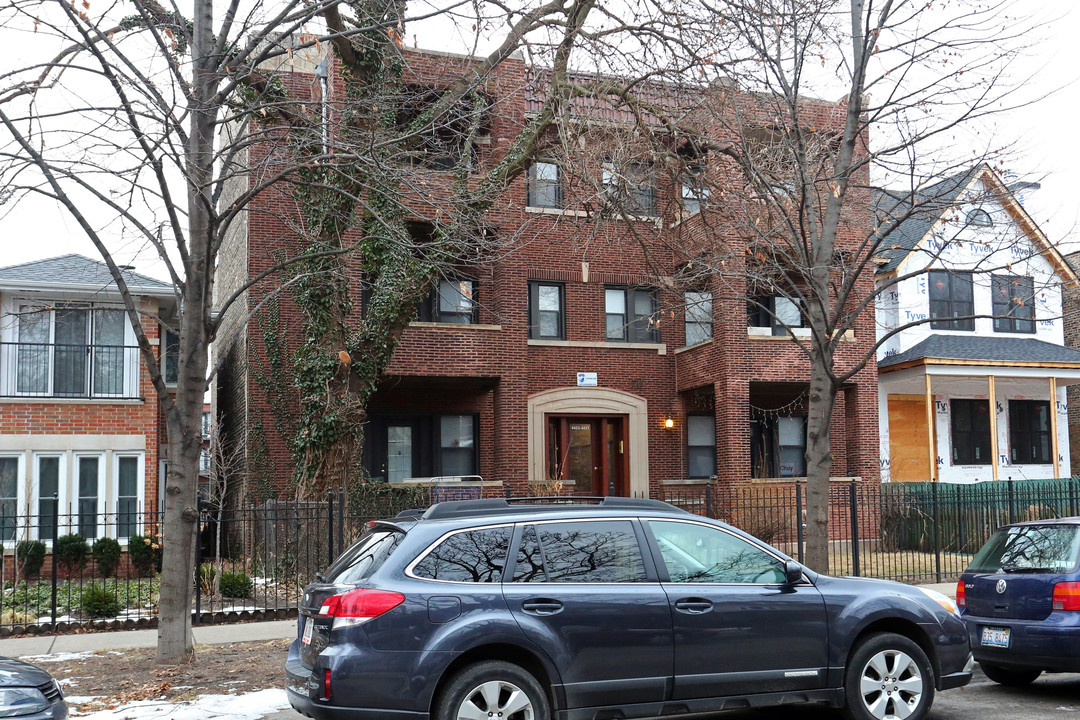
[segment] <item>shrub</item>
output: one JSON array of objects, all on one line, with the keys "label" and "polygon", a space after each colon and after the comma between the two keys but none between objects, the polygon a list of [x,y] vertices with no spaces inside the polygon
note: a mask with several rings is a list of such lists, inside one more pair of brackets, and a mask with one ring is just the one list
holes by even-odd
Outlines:
[{"label": "shrub", "polygon": [[202,594],[207,595],[213,595],[214,591],[214,583],[216,576],[216,567],[211,563],[203,563],[198,569],[196,581]]},{"label": "shrub", "polygon": [[119,542],[110,538],[100,538],[93,543],[92,554],[98,571],[103,577],[107,578],[114,575],[120,561],[121,555],[121,548]]},{"label": "shrub", "polygon": [[28,580],[38,575],[43,565],[46,553],[46,546],[43,541],[31,540],[23,540],[16,545],[16,552],[21,569],[21,574],[24,580]]},{"label": "shrub", "polygon": [[161,552],[160,543],[154,538],[136,534],[129,538],[128,552],[131,563],[138,577],[148,577],[153,575],[156,570],[160,570],[161,564]]},{"label": "shrub", "polygon": [[117,616],[121,609],[119,600],[114,593],[109,591],[104,585],[97,585],[91,584],[84,589],[81,596],[80,606],[83,613],[90,618],[108,618]]},{"label": "shrub", "polygon": [[54,551],[54,559],[65,571],[68,576],[75,574],[75,570],[82,570],[85,566],[90,553],[90,546],[82,536],[76,533],[63,536],[56,540]]},{"label": "shrub", "polygon": [[220,580],[220,592],[223,597],[236,598],[251,598],[253,587],[253,583],[250,577],[244,572],[237,572],[223,571]]}]

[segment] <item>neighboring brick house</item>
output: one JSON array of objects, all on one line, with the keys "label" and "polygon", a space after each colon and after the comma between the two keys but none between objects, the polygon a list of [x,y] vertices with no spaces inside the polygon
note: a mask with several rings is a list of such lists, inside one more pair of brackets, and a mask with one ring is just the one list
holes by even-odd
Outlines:
[{"label": "neighboring brick house", "polygon": [[[1065,345],[1070,348],[1080,349],[1080,283],[1065,285],[1063,296],[1063,320]],[[1074,473],[1080,470],[1080,383],[1066,387],[1070,467]],[[1080,267],[1080,250],[1065,257],[1074,272]]]},{"label": "neighboring brick house", "polygon": [[[923,207],[906,218],[890,238],[877,272],[880,293],[877,308],[879,338],[901,327],[879,350],[879,415],[883,480],[966,482],[1069,476],[1071,466],[1066,416],[1066,387],[1080,382],[1080,351],[1065,347],[1062,318],[1062,290],[1077,283],[1075,273],[1026,213],[1011,190],[991,167],[982,164],[926,189],[918,198]],[[907,216],[908,200],[884,197],[877,207],[885,222]]]},{"label": "neighboring brick house", "polygon": [[[48,538],[55,497],[59,497],[62,533],[77,532],[90,540],[108,535],[122,540],[142,530],[142,508],[157,508],[159,470],[164,434],[156,393],[145,370],[119,294],[106,264],[77,255],[68,255],[0,268],[0,540]],[[152,344],[160,346],[159,317],[169,317],[176,303],[172,286],[126,269],[124,278],[139,303],[144,331]],[[166,362],[167,370],[175,383],[175,362]]]},{"label": "neighboring brick house", "polygon": [[[488,218],[496,231],[531,239],[495,262],[441,281],[404,335],[369,410],[364,460],[371,479],[395,482],[434,477],[475,475],[525,491],[555,477],[582,493],[659,496],[671,488],[702,485],[714,477],[725,483],[804,476],[807,361],[787,332],[747,308],[746,295],[734,296],[719,278],[686,292],[659,286],[655,263],[674,273],[674,255],[663,248],[663,238],[705,232],[707,210],[699,212],[702,197],[669,178],[628,167],[610,171],[634,183],[640,220],[596,219],[553,162],[538,162],[510,187]],[[267,329],[296,328],[299,319],[286,293],[278,299],[279,313],[267,320],[268,303],[254,312],[267,291],[254,291],[227,313],[214,352],[221,367],[215,397],[217,415],[231,431],[245,433],[249,481],[286,492],[293,468],[286,440],[278,434],[265,363]],[[834,476],[877,482],[876,368],[871,363],[841,390],[833,422]],[[216,291],[219,303],[245,281],[268,268],[292,230],[282,218],[285,202],[265,192],[250,208],[222,250]],[[507,149],[510,137],[539,106],[538,86],[521,59],[502,62],[489,84],[490,96],[500,98],[499,112],[476,151],[479,167]],[[836,355],[839,368],[873,353],[874,317],[867,312]],[[443,53],[408,51],[410,71],[427,78],[471,61]],[[869,199],[853,189],[849,218],[838,242],[856,243],[870,232]],[[823,126],[844,116],[840,105],[821,103],[806,114]],[[662,234],[648,251],[626,229],[634,223]],[[290,88],[305,90],[318,82],[298,71],[287,77]],[[858,293],[873,294],[873,280],[868,274]],[[329,88],[337,88],[331,63]]]}]

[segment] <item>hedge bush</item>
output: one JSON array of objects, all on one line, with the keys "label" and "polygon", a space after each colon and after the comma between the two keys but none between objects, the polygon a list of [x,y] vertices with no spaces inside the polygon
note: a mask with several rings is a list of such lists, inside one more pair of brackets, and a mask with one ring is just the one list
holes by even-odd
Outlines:
[{"label": "hedge bush", "polygon": [[80,608],[85,615],[90,618],[109,618],[119,616],[121,605],[116,595],[103,585],[91,584],[84,589],[81,596]]},{"label": "hedge bush", "polygon": [[21,575],[25,581],[35,577],[40,573],[46,554],[46,546],[44,542],[36,540],[23,540],[16,545],[16,554],[21,567]]},{"label": "hedge bush", "polygon": [[253,590],[253,583],[250,577],[244,572],[237,572],[223,571],[220,580],[220,592],[223,597],[236,598],[250,598]]},{"label": "hedge bush", "polygon": [[161,552],[160,543],[154,538],[136,534],[129,538],[128,552],[131,563],[138,577],[152,577],[155,571],[160,571],[161,563]]},{"label": "hedge bush", "polygon": [[92,553],[97,569],[103,578],[107,578],[115,574],[121,558],[121,546],[117,540],[110,538],[100,538],[93,544]]},{"label": "hedge bush", "polygon": [[55,541],[54,558],[58,564],[69,576],[84,568],[91,553],[90,547],[86,540],[78,533],[61,536]]}]

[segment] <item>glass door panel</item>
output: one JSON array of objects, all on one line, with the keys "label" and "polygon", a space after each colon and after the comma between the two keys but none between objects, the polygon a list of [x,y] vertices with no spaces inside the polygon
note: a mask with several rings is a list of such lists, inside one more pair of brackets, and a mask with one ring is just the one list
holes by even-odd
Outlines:
[{"label": "glass door panel", "polygon": [[100,457],[79,457],[77,465],[78,469],[78,502],[77,506],[78,522],[78,533],[85,539],[93,539],[97,537],[99,480],[100,474]]},{"label": "glass door panel", "polygon": [[94,310],[93,384],[92,393],[96,395],[122,395],[124,390],[124,360],[125,314],[120,310]]},{"label": "glass door panel", "polygon": [[35,394],[48,394],[49,371],[50,311],[26,305],[19,308],[18,328],[17,371],[16,389],[18,393]]},{"label": "glass door panel", "polygon": [[409,426],[398,426],[392,425],[387,427],[388,433],[388,451],[387,480],[391,483],[400,482],[405,479],[413,476],[412,460],[413,456],[413,428]]},{"label": "glass door panel", "polygon": [[68,310],[55,310],[54,383],[54,394],[58,396],[85,396],[87,392],[87,358],[89,349],[87,345],[89,318],[86,310]]}]

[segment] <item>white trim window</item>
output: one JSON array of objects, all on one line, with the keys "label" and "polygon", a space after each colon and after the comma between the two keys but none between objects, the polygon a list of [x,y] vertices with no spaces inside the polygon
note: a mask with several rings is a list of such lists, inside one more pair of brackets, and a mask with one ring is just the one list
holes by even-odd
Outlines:
[{"label": "white trim window", "polygon": [[42,453],[33,454],[33,481],[31,485],[32,493],[30,508],[35,515],[33,522],[33,538],[52,542],[55,527],[57,536],[64,534],[62,529],[54,526],[54,513],[58,516],[64,513],[67,500],[67,490],[66,453]]},{"label": "white trim window", "polygon": [[76,532],[89,542],[102,536],[100,531],[105,510],[105,494],[106,486],[104,453],[76,453],[72,492],[73,500],[72,513],[69,532]]},{"label": "white trim window", "polygon": [[144,453],[121,453],[117,452],[113,457],[113,479],[111,497],[115,497],[115,537],[122,542],[126,542],[132,535],[141,534],[143,525],[141,514],[144,502],[145,480]]},{"label": "white trim window", "polygon": [[124,310],[114,305],[79,305],[49,304],[40,300],[26,301],[16,300],[9,310],[15,314],[6,331],[0,357],[0,394],[5,396],[82,397],[111,398],[136,397],[138,389],[139,357],[133,330]]},{"label": "white trim window", "polygon": [[12,454],[0,455],[0,541],[10,541],[16,538],[18,519],[20,482],[23,476],[24,454]]}]

